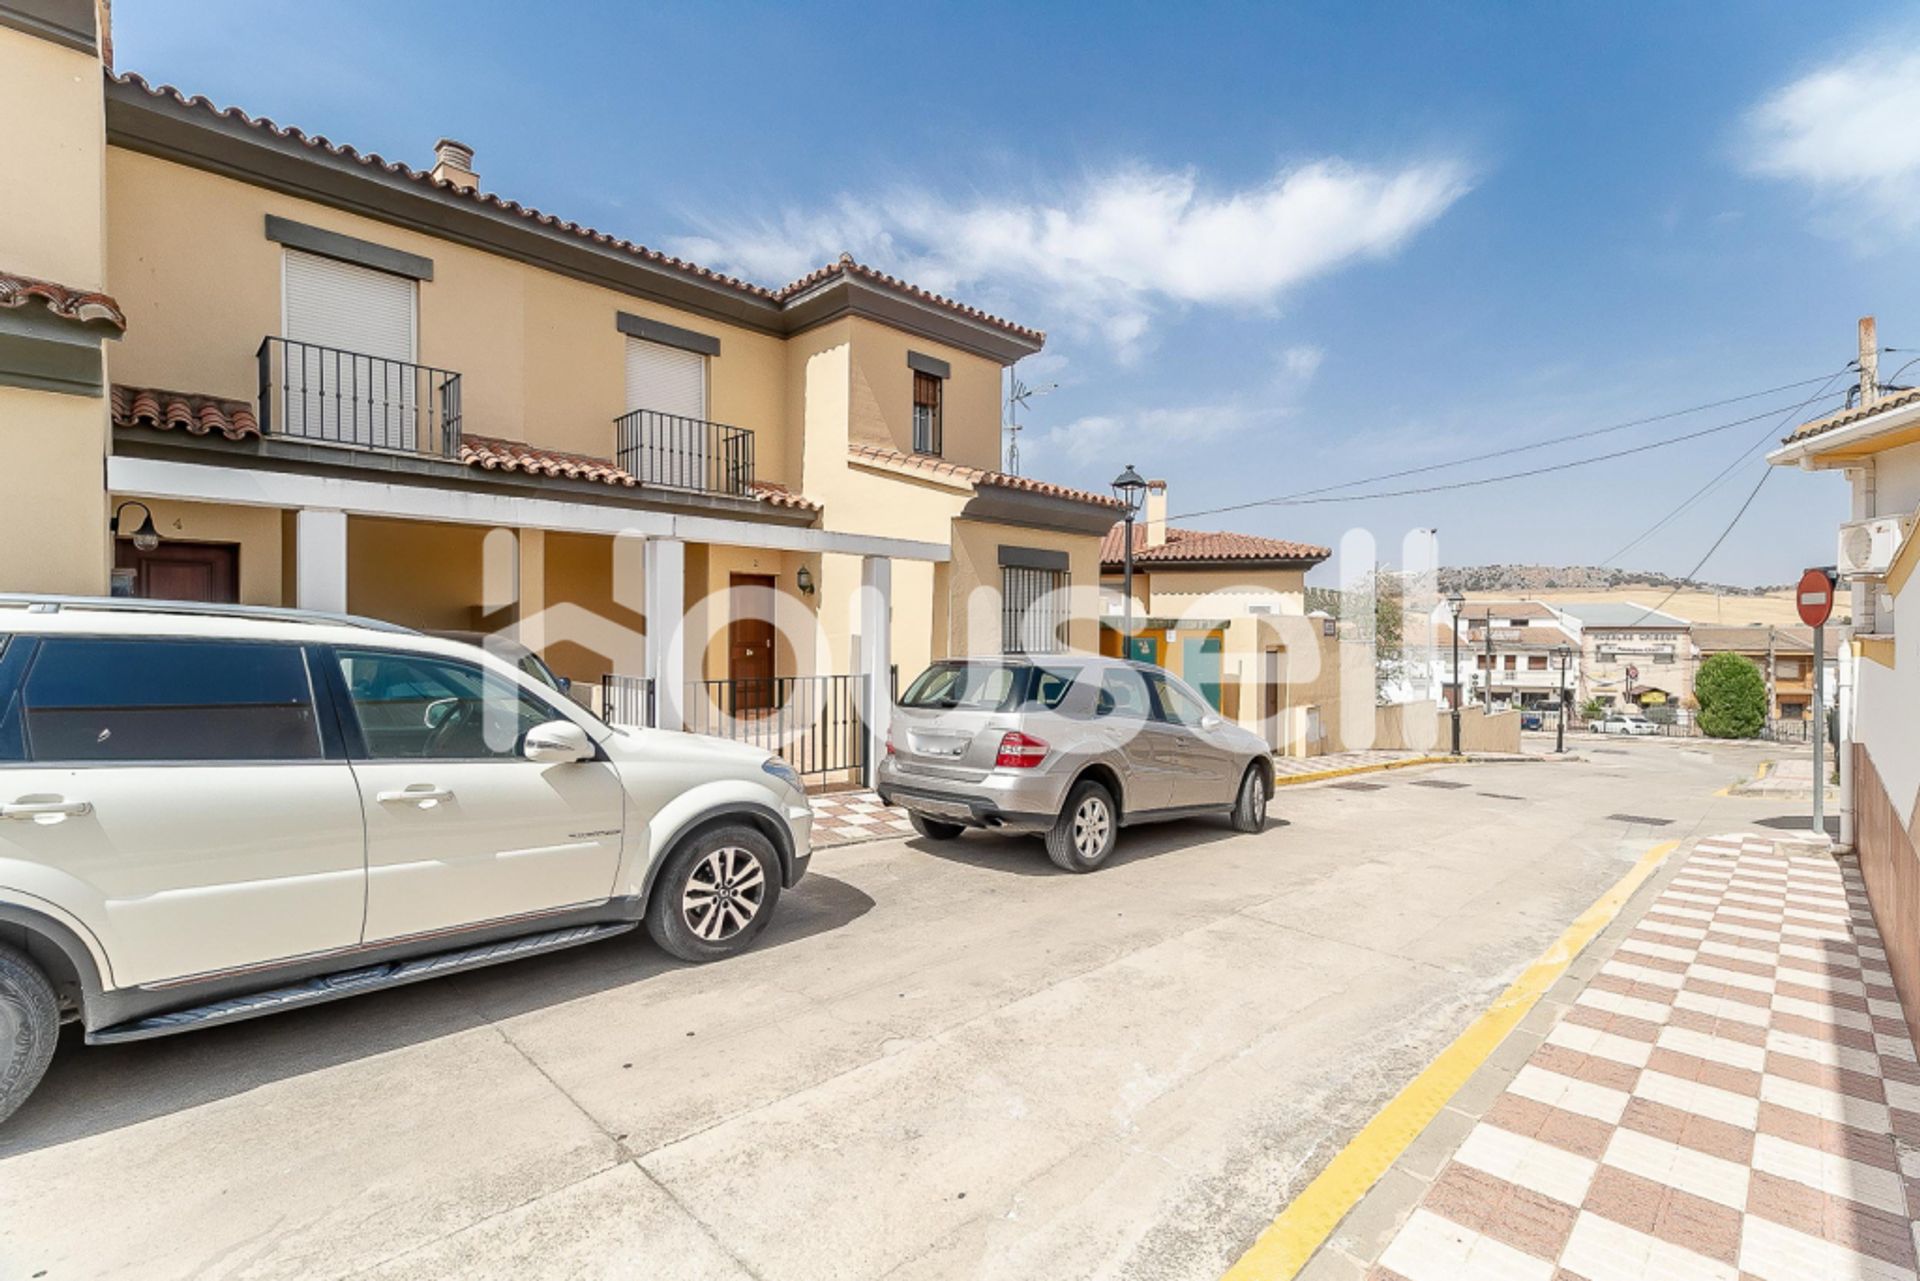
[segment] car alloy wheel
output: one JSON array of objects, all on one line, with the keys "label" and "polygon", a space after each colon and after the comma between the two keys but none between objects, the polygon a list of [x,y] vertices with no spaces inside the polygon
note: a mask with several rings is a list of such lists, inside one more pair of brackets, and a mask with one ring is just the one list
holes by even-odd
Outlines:
[{"label": "car alloy wheel", "polygon": [[1083,860],[1097,859],[1105,849],[1112,826],[1111,812],[1103,796],[1090,795],[1084,798],[1074,813],[1072,835],[1075,850]]},{"label": "car alloy wheel", "polygon": [[682,916],[689,930],[703,942],[716,943],[732,938],[753,921],[765,899],[767,885],[760,863],[749,850],[729,845],[713,850],[690,872],[682,898]]}]

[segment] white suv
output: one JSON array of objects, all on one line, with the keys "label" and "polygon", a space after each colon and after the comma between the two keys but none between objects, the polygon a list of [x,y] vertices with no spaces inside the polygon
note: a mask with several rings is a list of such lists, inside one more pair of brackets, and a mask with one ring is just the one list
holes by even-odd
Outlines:
[{"label": "white suv", "polygon": [[295,611],[93,599],[0,597],[0,1120],[24,1101],[47,1067],[61,1022],[81,1021],[89,1044],[132,1040],[212,1026],[609,937],[643,924],[664,950],[690,962],[723,958],[749,946],[809,861],[811,810],[799,776],[767,752],[718,739],[606,725],[567,698],[475,646],[365,620]]}]

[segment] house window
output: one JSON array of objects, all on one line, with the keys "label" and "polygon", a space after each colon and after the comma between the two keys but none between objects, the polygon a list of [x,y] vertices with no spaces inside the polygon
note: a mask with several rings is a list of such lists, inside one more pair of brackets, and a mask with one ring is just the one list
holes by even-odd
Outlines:
[{"label": "house window", "polygon": [[1786,659],[1777,660],[1776,669],[1777,678],[1788,680],[1797,680],[1801,678],[1802,674],[1800,663],[1796,660]]},{"label": "house window", "polygon": [[1548,663],[1546,656],[1542,655],[1528,656],[1528,671],[1547,671]]},{"label": "house window", "polygon": [[284,362],[286,430],[292,434],[364,446],[417,450],[419,417],[414,411],[424,392],[417,384],[417,280],[288,248],[283,257],[283,337],[291,343]]},{"label": "house window", "polygon": [[1067,600],[1068,574],[1066,570],[1002,565],[1003,618],[1002,649],[1004,653],[1061,653],[1066,649],[1060,634],[1067,619]]},{"label": "house window", "polygon": [[913,376],[913,449],[915,453],[940,455],[943,451],[942,410],[942,380],[934,375],[915,370]]},{"label": "house window", "polygon": [[622,418],[617,446],[620,463],[645,483],[706,490],[713,451],[707,419],[707,358],[704,354],[637,337],[627,337],[625,373],[627,414]]}]

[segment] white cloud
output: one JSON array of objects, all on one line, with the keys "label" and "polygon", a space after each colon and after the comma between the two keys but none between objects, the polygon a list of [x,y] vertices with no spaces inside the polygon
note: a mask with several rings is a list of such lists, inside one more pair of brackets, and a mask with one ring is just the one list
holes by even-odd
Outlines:
[{"label": "white cloud", "polygon": [[1269,307],[1302,283],[1356,261],[1390,255],[1471,189],[1466,167],[1443,159],[1383,169],[1329,159],[1282,171],[1265,183],[1241,190],[1207,191],[1193,172],[1125,167],[1050,195],[983,197],[966,204],[912,191],[870,198],[843,197],[820,214],[790,212],[773,221],[718,222],[672,245],[673,251],[713,267],[764,281],[792,280],[845,251],[937,291],[1040,297],[1066,322],[1100,333],[1123,354],[1139,345],[1161,305]]},{"label": "white cloud", "polygon": [[1023,445],[1023,470],[1032,470],[1026,464],[1059,458],[1081,466],[1117,459],[1135,445],[1143,467],[1151,457],[1176,457],[1185,446],[1219,439],[1243,429],[1254,417],[1244,408],[1231,403],[1173,408],[1152,408],[1116,414],[1089,415],[1033,433]]},{"label": "white cloud", "polygon": [[1299,387],[1312,380],[1324,360],[1325,352],[1323,348],[1313,345],[1296,345],[1285,350],[1281,355],[1280,370],[1282,383]]},{"label": "white cloud", "polygon": [[1920,95],[1920,54],[1878,50],[1823,67],[1783,87],[1749,112],[1749,167],[1756,173],[1799,183],[1814,193],[1828,222],[1844,233],[1863,236],[1880,226],[1902,234],[1920,230]]}]

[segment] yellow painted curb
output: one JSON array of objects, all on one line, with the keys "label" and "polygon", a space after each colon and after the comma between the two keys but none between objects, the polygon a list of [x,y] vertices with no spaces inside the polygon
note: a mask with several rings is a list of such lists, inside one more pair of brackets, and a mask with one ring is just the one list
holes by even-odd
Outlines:
[{"label": "yellow painted curb", "polygon": [[1524,1017],[1587,944],[1607,926],[1639,886],[1680,843],[1671,840],[1650,848],[1629,872],[1593,903],[1507,990],[1383,1108],[1286,1207],[1225,1275],[1222,1281],[1290,1281],[1340,1222]]},{"label": "yellow painted curb", "polygon": [[1276,776],[1274,786],[1279,787],[1319,781],[1353,775],[1422,765],[1443,764],[1469,764],[1472,758],[1438,755],[1350,766],[1299,774]]}]

